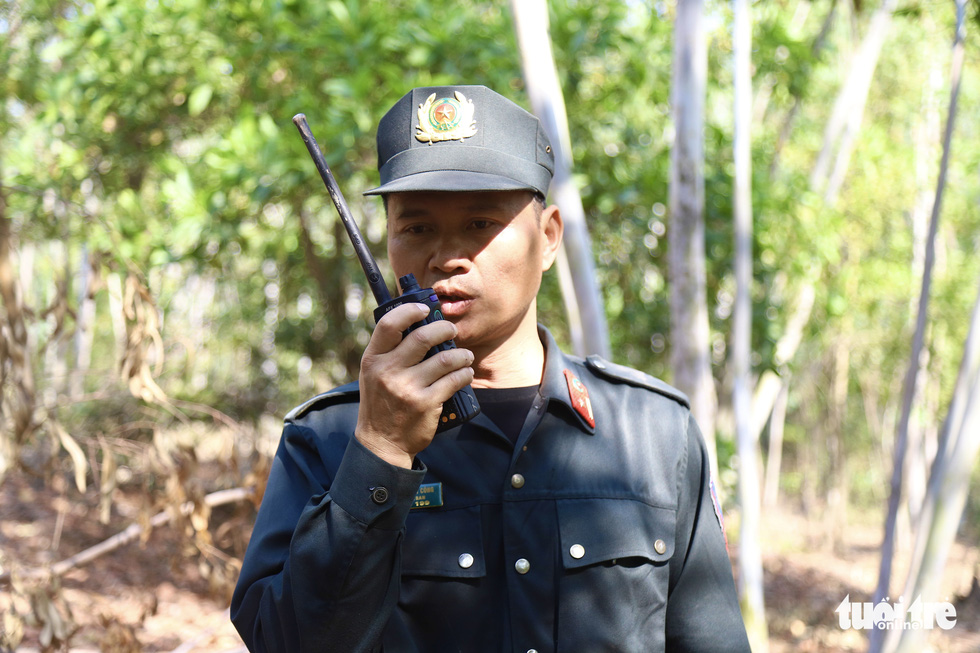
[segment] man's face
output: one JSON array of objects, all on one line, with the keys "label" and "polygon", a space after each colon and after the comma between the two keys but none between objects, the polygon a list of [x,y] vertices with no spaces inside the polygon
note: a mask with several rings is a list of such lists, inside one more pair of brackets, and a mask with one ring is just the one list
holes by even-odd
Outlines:
[{"label": "man's face", "polygon": [[488,350],[496,347],[517,331],[518,327],[536,319],[535,300],[542,274],[553,263],[561,239],[562,223],[556,207],[542,208],[529,191],[501,191],[497,192],[421,192],[395,193],[388,196],[388,255],[396,276],[413,273],[421,286],[433,288],[441,303],[443,315],[459,327],[456,343],[474,350]]}]

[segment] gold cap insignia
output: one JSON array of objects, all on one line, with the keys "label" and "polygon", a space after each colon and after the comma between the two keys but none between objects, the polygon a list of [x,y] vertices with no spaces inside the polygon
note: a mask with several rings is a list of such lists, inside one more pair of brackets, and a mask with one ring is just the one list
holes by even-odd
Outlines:
[{"label": "gold cap insignia", "polygon": [[419,105],[418,114],[418,124],[415,136],[419,141],[429,143],[452,140],[462,140],[475,134],[477,130],[475,122],[473,118],[475,109],[472,100],[467,99],[461,92],[456,91],[453,98],[444,98],[436,99],[436,94],[432,93],[425,102]]}]

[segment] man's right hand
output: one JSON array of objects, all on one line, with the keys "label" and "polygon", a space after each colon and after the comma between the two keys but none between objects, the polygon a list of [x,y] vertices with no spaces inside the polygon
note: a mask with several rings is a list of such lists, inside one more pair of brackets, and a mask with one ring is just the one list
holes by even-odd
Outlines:
[{"label": "man's right hand", "polygon": [[396,307],[380,319],[361,360],[359,382],[360,398],[355,435],[364,446],[389,463],[406,468],[412,468],[415,455],[430,444],[435,434],[443,404],[456,392],[472,382],[474,375],[472,365],[474,357],[470,350],[457,348],[440,352],[427,359],[423,358],[430,348],[456,337],[457,329],[450,321],[440,320],[417,328],[403,338],[403,332],[428,314],[429,308],[423,304],[411,303]]}]

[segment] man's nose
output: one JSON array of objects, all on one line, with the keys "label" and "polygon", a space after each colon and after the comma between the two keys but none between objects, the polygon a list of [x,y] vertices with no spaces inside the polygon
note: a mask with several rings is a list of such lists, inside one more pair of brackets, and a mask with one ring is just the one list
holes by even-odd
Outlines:
[{"label": "man's nose", "polygon": [[429,267],[434,270],[445,273],[456,273],[468,271],[472,264],[472,258],[465,244],[454,238],[444,238],[438,243],[429,260]]}]

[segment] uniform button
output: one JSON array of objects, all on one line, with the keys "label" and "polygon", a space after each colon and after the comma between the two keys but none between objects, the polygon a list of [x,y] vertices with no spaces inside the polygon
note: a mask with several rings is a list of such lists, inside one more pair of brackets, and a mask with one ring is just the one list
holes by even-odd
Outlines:
[{"label": "uniform button", "polygon": [[522,575],[527,573],[530,569],[530,562],[523,558],[519,558],[515,563],[515,569],[518,573]]},{"label": "uniform button", "polygon": [[537,650],[532,648],[533,649],[528,649],[527,653],[538,653]]},{"label": "uniform button", "polygon": [[584,557],[585,553],[585,548],[579,544],[575,544],[570,547],[569,553],[573,559],[580,559]]},{"label": "uniform button", "polygon": [[659,554],[664,554],[666,550],[666,546],[665,542],[661,539],[657,539],[654,544],[655,551]]},{"label": "uniform button", "polygon": [[525,483],[525,478],[520,474],[513,474],[511,478],[511,484],[513,488],[518,489],[522,488]]},{"label": "uniform button", "polygon": [[464,553],[459,556],[458,561],[459,566],[464,569],[468,569],[472,566],[474,562],[474,558],[470,553]]},{"label": "uniform button", "polygon": [[386,503],[389,497],[389,491],[385,487],[379,486],[380,487],[371,488],[371,498],[373,502],[379,505]]}]

